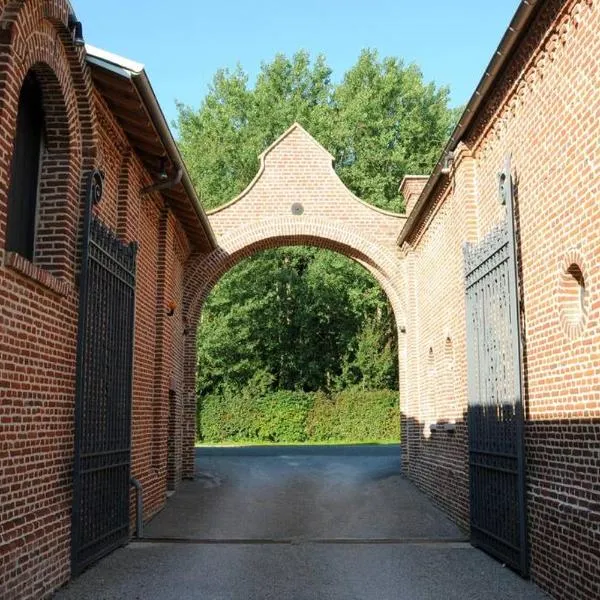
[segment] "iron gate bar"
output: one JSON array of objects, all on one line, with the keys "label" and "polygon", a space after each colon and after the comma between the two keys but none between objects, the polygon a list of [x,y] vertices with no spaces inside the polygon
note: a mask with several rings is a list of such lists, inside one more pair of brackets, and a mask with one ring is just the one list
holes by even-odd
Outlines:
[{"label": "iron gate bar", "polygon": [[88,304],[88,272],[89,250],[90,224],[92,211],[93,197],[97,185],[103,185],[96,180],[102,176],[98,171],[94,170],[90,174],[88,178],[84,211],[84,223],[81,270],[79,280],[80,295],[79,300],[78,329],[76,367],[76,390],[74,438],[73,497],[71,535],[71,569],[73,574],[78,574],[77,564],[78,542],[80,535],[81,509],[77,496],[79,491],[81,464],[81,451],[79,442],[81,438],[83,417],[81,404],[79,400],[84,387],[83,356],[86,340],[86,320]]},{"label": "iron gate bar", "polygon": [[498,472],[502,472],[510,474],[518,474],[518,469],[503,468],[495,466],[487,465],[483,463],[479,463],[474,461],[470,461],[470,466],[477,467],[484,469],[493,470]]},{"label": "iron gate bar", "polygon": [[472,528],[477,530],[492,538],[506,546],[516,551],[516,552],[520,552],[520,547],[512,544],[494,533],[482,527],[472,524],[471,525]]},{"label": "iron gate bar", "polygon": [[73,498],[71,559],[73,575],[78,575],[86,566],[129,540],[129,487],[131,452],[131,403],[133,364],[133,326],[135,314],[135,277],[136,245],[123,243],[93,212],[93,205],[100,201],[102,194],[102,174],[94,169],[89,175],[86,197],[80,290],[80,306],[78,327],[73,482]]},{"label": "iron gate bar", "polygon": [[500,185],[506,206],[509,235],[509,245],[510,263],[509,274],[511,297],[510,309],[513,326],[514,345],[513,360],[514,386],[515,409],[517,414],[516,427],[516,444],[518,468],[520,475],[517,479],[520,515],[519,524],[520,543],[522,548],[520,569],[524,577],[529,572],[528,555],[526,497],[526,475],[524,429],[525,414],[523,399],[523,374],[522,370],[523,356],[521,317],[521,298],[518,275],[517,238],[515,222],[515,200],[511,168],[510,156],[506,156],[504,169],[500,177]]},{"label": "iron gate bar", "polygon": [[522,391],[520,314],[514,214],[514,198],[508,158],[499,179],[501,197],[506,207],[506,219],[476,245],[464,244],[465,264],[469,403],[468,420],[471,521],[471,542],[510,565],[524,576],[528,574],[526,506],[525,501],[524,416]]},{"label": "iron gate bar", "polygon": [[474,450],[470,450],[471,455],[472,454],[483,454],[491,456],[495,456],[507,458],[512,458],[513,456],[512,454],[499,452],[494,452],[478,450],[472,449]]}]

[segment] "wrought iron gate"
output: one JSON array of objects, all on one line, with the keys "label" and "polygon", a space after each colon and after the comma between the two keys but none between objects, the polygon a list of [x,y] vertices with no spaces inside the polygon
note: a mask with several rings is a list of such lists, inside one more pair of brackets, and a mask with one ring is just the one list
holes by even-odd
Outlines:
[{"label": "wrought iron gate", "polygon": [[75,575],[100,557],[126,542],[129,536],[129,512],[132,370],[136,244],[126,245],[92,213],[92,205],[100,201],[102,194],[102,175],[95,170],[90,176],[86,209],[80,292],[75,421],[75,448],[73,482],[72,541],[72,571]]},{"label": "wrought iron gate", "polygon": [[507,209],[507,218],[478,245],[465,244],[465,256],[469,401],[468,416],[470,480],[471,542],[517,570],[524,576],[528,574],[523,426],[524,418],[522,395],[520,316],[514,221],[514,201],[509,160],[500,176],[500,196]]}]

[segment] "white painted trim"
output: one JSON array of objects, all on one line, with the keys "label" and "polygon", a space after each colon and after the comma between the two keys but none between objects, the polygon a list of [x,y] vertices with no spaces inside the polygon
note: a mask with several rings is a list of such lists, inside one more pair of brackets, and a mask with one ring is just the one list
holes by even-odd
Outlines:
[{"label": "white painted trim", "polygon": [[141,73],[145,68],[143,64],[139,63],[102,49],[86,44],[85,48],[88,58],[97,59],[105,63],[109,63],[115,66],[135,74]]}]

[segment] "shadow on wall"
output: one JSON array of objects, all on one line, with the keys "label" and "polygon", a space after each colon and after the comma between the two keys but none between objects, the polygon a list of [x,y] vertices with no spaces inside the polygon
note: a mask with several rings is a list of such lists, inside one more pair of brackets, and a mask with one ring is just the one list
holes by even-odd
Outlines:
[{"label": "shadow on wall", "polygon": [[[600,597],[600,564],[596,558],[600,542],[600,418],[530,420],[524,422],[527,532],[530,572],[533,580],[546,590],[563,598],[563,591],[568,590],[564,597]],[[439,421],[426,425],[419,420],[402,413],[402,450],[403,472],[434,500],[465,530],[470,529],[470,504],[475,506],[474,517],[491,531],[518,542],[517,495],[510,483],[516,463],[510,457],[514,449],[511,433],[514,422],[514,409],[509,406],[475,407],[456,422]],[[495,468],[496,477],[477,481],[474,468],[474,496],[470,495],[469,447],[478,450],[469,434],[468,420],[493,441],[487,448],[493,456],[487,457],[484,468]],[[479,459],[475,451],[470,457],[475,463]]]}]

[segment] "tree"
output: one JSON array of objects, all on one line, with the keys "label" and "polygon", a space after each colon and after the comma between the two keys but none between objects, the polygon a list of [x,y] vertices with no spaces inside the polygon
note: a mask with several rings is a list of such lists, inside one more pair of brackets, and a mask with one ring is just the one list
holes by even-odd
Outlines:
[{"label": "tree", "polygon": [[[340,83],[334,85],[331,71],[322,55],[312,61],[307,52],[299,52],[290,58],[278,54],[272,62],[262,64],[253,88],[242,68],[218,71],[207,95],[197,110],[179,104],[178,127],[182,152],[205,208],[210,210],[234,198],[251,182],[259,167],[258,155],[296,120],[335,156],[335,168],[346,185],[362,199],[386,210],[402,210],[398,186],[404,174],[426,173],[434,166],[456,116],[448,107],[448,89],[425,83],[419,68],[394,58],[380,59],[375,51],[365,50]],[[204,308],[198,344],[199,354],[198,390],[201,395],[263,394],[265,389],[313,391],[337,389],[357,385],[366,390],[398,386],[395,329],[392,312],[382,289],[362,267],[333,253],[312,248],[287,248],[267,251],[244,261],[223,277],[212,292]]]},{"label": "tree", "polygon": [[280,54],[269,64],[263,64],[253,89],[248,88],[248,77],[239,66],[232,72],[225,69],[218,71],[206,97],[197,111],[178,104],[179,115],[177,125],[180,136],[180,147],[205,208],[212,209],[232,199],[249,184],[259,168],[258,155],[294,122],[299,120],[319,141],[331,143],[329,132],[334,118],[331,100],[333,89],[330,79],[331,71],[326,65],[323,57],[318,57],[312,65],[306,52],[298,52],[291,60]]},{"label": "tree", "polygon": [[331,71],[322,55],[312,62],[307,52],[299,52],[290,58],[278,54],[271,63],[263,63],[254,87],[249,86],[248,77],[239,65],[234,71],[219,70],[198,111],[180,104],[177,126],[180,134],[180,146],[205,208],[212,209],[232,199],[248,185],[258,170],[258,155],[295,121],[299,122],[326,148],[334,155],[337,172],[352,191],[364,200],[385,209],[399,211],[403,206],[397,190],[404,174],[427,173],[434,166],[456,118],[456,113],[448,108],[448,89],[424,83],[420,70],[414,65],[406,66],[397,58],[380,59],[375,51],[365,49],[339,85],[332,84]]},{"label": "tree", "polygon": [[448,109],[448,88],[436,88],[433,83],[425,84],[420,70],[415,64],[405,67],[401,60],[389,57],[380,61],[375,51],[365,49],[360,56],[356,65],[349,70],[341,84],[334,91],[333,99],[337,114],[334,144],[337,172],[345,183],[357,196],[379,207],[398,212],[403,207],[398,192],[399,184],[405,174],[427,174],[433,167],[448,137],[455,118],[453,112]]},{"label": "tree", "polygon": [[[274,389],[310,391],[343,388],[347,384],[364,383],[367,388],[394,386],[397,380],[395,355],[390,349],[395,348],[393,319],[383,292],[364,268],[346,258],[329,251],[314,248],[297,247],[264,251],[242,262],[225,275],[210,295],[203,311],[198,340],[198,391],[202,394],[214,393],[227,388],[244,389],[258,372],[264,372]],[[363,356],[369,352],[368,343],[372,343],[371,351],[378,353],[372,367],[364,368],[369,359]],[[368,334],[362,333],[365,321],[369,323]]]}]

